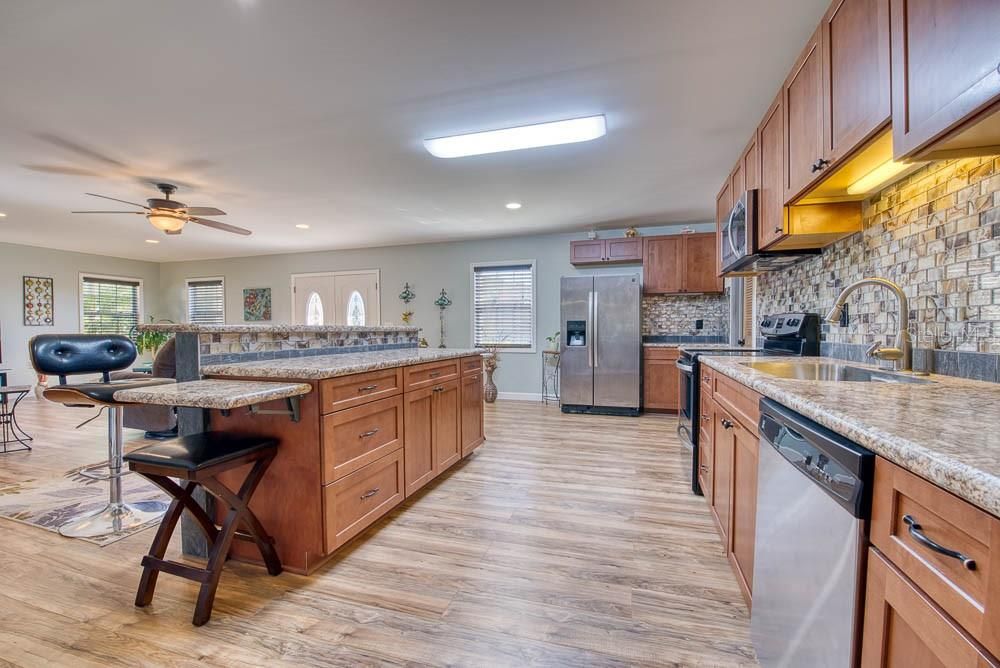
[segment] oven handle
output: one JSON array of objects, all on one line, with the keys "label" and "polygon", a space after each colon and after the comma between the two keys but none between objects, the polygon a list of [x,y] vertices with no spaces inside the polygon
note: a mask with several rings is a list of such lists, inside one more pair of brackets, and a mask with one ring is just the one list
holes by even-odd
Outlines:
[{"label": "oven handle", "polygon": [[693,374],[693,365],[684,364],[680,359],[675,362],[676,367],[682,372],[688,374]]},{"label": "oven handle", "polygon": [[677,436],[681,438],[683,443],[692,443],[693,441],[690,430],[683,424],[679,424],[676,429]]}]

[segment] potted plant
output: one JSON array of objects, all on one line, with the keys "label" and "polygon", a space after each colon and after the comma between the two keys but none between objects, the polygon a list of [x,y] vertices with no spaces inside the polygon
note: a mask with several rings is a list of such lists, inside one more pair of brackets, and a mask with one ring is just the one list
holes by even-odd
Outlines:
[{"label": "potted plant", "polygon": [[555,333],[550,336],[545,337],[551,351],[559,351],[560,347],[560,331],[556,331]]},{"label": "potted plant", "polygon": [[[172,337],[172,333],[159,331],[140,331],[136,326],[131,333],[131,337],[135,343],[138,353],[143,354],[148,351],[155,357],[156,352]],[[151,315],[148,322],[154,323],[154,319]]]}]

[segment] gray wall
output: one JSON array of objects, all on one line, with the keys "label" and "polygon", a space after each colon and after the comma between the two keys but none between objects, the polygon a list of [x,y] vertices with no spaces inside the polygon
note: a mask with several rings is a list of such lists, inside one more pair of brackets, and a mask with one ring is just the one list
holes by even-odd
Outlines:
[{"label": "gray wall", "polygon": [[[79,276],[80,272],[138,278],[143,279],[144,315],[160,317],[159,265],[154,263],[40,248],[28,246],[0,243],[0,325],[2,329],[3,360],[0,367],[10,368],[9,383],[14,384],[33,384],[35,379],[28,356],[27,343],[32,336],[45,333],[79,333]],[[50,277],[54,278],[54,326],[23,326],[22,279],[24,275]]]},{"label": "gray wall", "polygon": [[[559,329],[559,278],[564,275],[642,273],[639,266],[575,269],[569,262],[569,240],[586,238],[583,233],[575,233],[337,251],[273,255],[215,260],[166,263],[160,265],[160,294],[163,313],[156,315],[180,322],[185,318],[185,279],[206,276],[225,276],[227,322],[242,322],[242,289],[250,287],[272,287],[273,322],[291,322],[290,275],[294,273],[366,269],[381,269],[381,307],[383,324],[400,323],[403,304],[397,297],[407,280],[418,297],[408,306],[414,313],[413,323],[421,328],[431,346],[438,346],[438,309],[432,303],[444,287],[454,303],[445,313],[446,341],[449,347],[468,347],[471,343],[471,263],[516,260],[536,260],[536,350],[535,354],[512,352],[504,353],[495,379],[501,392],[533,394],[540,392],[541,372],[541,350],[546,346],[545,337]],[[642,229],[643,235],[680,233],[680,226]],[[600,237],[621,237],[622,230],[601,231]],[[713,230],[713,223],[692,226],[698,231]]]}]

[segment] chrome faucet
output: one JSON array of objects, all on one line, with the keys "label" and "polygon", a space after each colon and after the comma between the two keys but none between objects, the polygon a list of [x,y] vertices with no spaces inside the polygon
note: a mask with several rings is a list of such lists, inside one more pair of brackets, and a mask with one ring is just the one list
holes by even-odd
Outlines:
[{"label": "chrome faucet", "polygon": [[868,285],[884,287],[893,292],[897,299],[899,308],[899,316],[897,320],[897,329],[894,341],[896,347],[886,348],[876,342],[866,352],[867,356],[899,364],[896,370],[903,371],[912,371],[912,345],[908,326],[909,320],[908,300],[902,289],[898,284],[886,279],[874,277],[859,280],[849,285],[841,292],[834,305],[825,318],[828,322],[837,323],[841,318],[846,301],[849,295],[861,287]]}]

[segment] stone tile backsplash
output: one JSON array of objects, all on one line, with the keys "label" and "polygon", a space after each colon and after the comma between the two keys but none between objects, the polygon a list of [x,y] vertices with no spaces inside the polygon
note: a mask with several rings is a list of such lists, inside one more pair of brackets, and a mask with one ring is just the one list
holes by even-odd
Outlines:
[{"label": "stone tile backsplash", "polygon": [[[718,337],[728,337],[728,323],[729,313],[728,298],[723,295],[651,295],[643,296],[641,307],[643,336],[657,336],[670,335],[683,336],[700,335]],[[700,318],[703,322],[703,329],[696,329],[696,322]]]},{"label": "stone tile backsplash", "polygon": [[[863,231],[826,248],[822,254],[785,270],[757,276],[757,312],[802,311],[826,313],[844,287],[859,278],[877,276],[898,282],[908,296],[914,347],[954,354],[915,355],[915,360],[936,364],[936,372],[997,380],[997,355],[1000,351],[1000,156],[932,162],[863,203]],[[849,298],[850,325],[845,328],[824,324],[823,339],[826,344],[842,344],[828,349],[842,352],[878,341],[891,344],[898,315],[894,296],[884,290],[864,287]]]},{"label": "stone tile backsplash", "polygon": [[206,333],[198,334],[201,364],[228,363],[272,359],[418,347],[419,340],[418,330],[411,333],[392,333],[381,331],[354,331],[329,334],[324,332],[298,332]]}]

